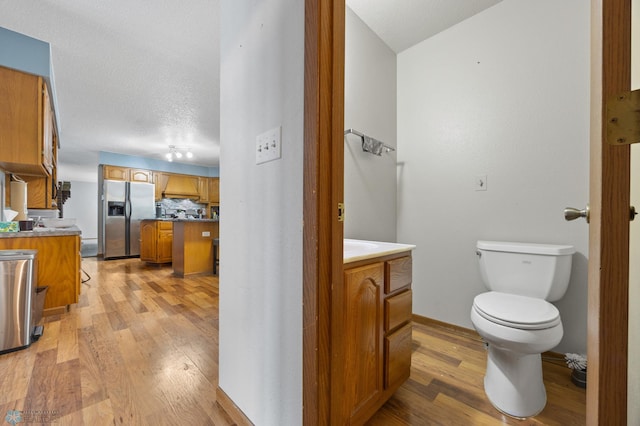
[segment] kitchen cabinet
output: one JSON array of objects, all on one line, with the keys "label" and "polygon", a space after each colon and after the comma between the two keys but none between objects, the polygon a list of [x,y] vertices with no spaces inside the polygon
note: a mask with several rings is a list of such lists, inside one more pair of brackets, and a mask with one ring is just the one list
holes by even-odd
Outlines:
[{"label": "kitchen cabinet", "polygon": [[103,179],[106,180],[129,181],[130,173],[129,168],[125,167],[116,166],[108,165],[103,165]]},{"label": "kitchen cabinet", "polygon": [[172,263],[173,225],[172,221],[154,220],[142,220],[141,225],[140,236],[141,240],[140,249],[140,260],[151,263]]},{"label": "kitchen cabinet", "polygon": [[48,232],[21,232],[4,235],[0,239],[0,250],[32,249],[38,251],[37,286],[49,286],[44,305],[45,314],[64,313],[68,305],[77,303],[81,289],[81,257],[80,252],[81,244],[79,231],[50,231]]},{"label": "kitchen cabinet", "polygon": [[40,77],[0,66],[0,167],[7,172],[24,175],[51,176],[56,161],[55,134],[56,130],[53,110],[46,82]]},{"label": "kitchen cabinet", "polygon": [[174,274],[179,277],[183,277],[192,274],[213,274],[213,240],[218,237],[218,221],[203,219],[205,220],[177,220],[173,221],[174,230],[173,249],[172,257]]},{"label": "kitchen cabinet", "polygon": [[44,177],[23,175],[21,177],[27,184],[27,207],[30,209],[55,209],[57,206],[57,184],[53,179],[55,178],[48,176]]},{"label": "kitchen cabinet", "polygon": [[219,178],[217,177],[211,177],[213,178],[209,178],[209,202],[212,203],[219,203]]},{"label": "kitchen cabinet", "polygon": [[155,185],[155,201],[161,201],[163,197],[163,194],[167,184],[169,175],[167,173],[159,172],[153,172],[153,182]]},{"label": "kitchen cabinet", "polygon": [[199,202],[202,203],[208,203],[210,202],[209,195],[209,184],[210,178],[206,177],[199,177],[198,183],[199,197]]},{"label": "kitchen cabinet", "polygon": [[129,182],[136,182],[153,183],[153,172],[148,170],[138,169],[129,169]]},{"label": "kitchen cabinet", "polygon": [[346,264],[342,289],[334,293],[333,307],[338,312],[332,331],[334,344],[333,363],[338,366],[332,376],[332,424],[363,424],[383,405],[409,376],[411,363],[412,269],[411,256],[407,252]]}]

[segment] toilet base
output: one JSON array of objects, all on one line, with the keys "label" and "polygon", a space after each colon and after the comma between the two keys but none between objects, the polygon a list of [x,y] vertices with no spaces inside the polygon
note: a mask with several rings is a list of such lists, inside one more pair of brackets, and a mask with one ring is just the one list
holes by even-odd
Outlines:
[{"label": "toilet base", "polygon": [[486,374],[484,380],[485,392],[491,403],[500,411],[510,416],[521,418],[530,417],[540,413],[546,405],[546,391],[544,386],[541,359],[541,354],[524,354],[498,348],[490,344],[489,348]]}]

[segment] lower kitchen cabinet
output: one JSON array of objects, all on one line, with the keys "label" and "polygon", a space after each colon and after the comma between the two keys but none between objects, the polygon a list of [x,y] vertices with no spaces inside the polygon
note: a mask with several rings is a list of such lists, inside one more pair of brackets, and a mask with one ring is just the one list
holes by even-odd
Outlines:
[{"label": "lower kitchen cabinet", "polygon": [[48,286],[44,307],[45,315],[65,312],[67,306],[78,302],[81,289],[81,258],[80,251],[81,245],[79,231],[73,235],[55,235],[57,231],[45,232],[20,232],[0,238],[0,250],[17,250],[22,249],[37,250],[37,286]]},{"label": "lower kitchen cabinet", "polygon": [[142,220],[141,225],[140,236],[141,240],[140,249],[140,260],[151,263],[172,263],[173,224],[171,221],[153,220]]},{"label": "lower kitchen cabinet", "polygon": [[411,327],[412,305],[411,276],[411,256],[405,253],[345,265],[343,288],[334,294],[333,308],[337,311],[332,332],[334,345],[332,375],[331,424],[358,425],[365,423],[392,395],[409,377],[411,362]]}]

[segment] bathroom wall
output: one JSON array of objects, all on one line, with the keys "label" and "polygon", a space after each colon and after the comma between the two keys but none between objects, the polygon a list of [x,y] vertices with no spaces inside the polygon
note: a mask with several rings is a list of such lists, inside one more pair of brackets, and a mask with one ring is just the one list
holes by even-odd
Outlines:
[{"label": "bathroom wall", "polygon": [[[352,128],[377,139],[392,147],[396,147],[396,54],[374,33],[361,20],[354,12],[347,8],[346,17],[345,52],[345,129]],[[396,242],[396,152],[383,153],[381,157],[362,151],[361,139],[353,135],[348,135],[345,142],[344,185],[345,218],[344,227],[345,238],[350,238]]]},{"label": "bathroom wall", "polygon": [[[640,425],[640,261],[640,218],[636,217],[635,221],[631,222],[630,229],[630,263],[629,290],[629,334],[628,379],[628,425]],[[632,59],[631,90],[640,90],[640,0],[632,0]],[[631,146],[631,204],[640,210],[640,143]]]},{"label": "bathroom wall", "polygon": [[[417,244],[413,260],[414,313],[469,328],[473,327],[469,318],[473,297],[486,290],[478,274],[475,246],[478,239],[571,244],[576,247],[570,285],[566,296],[557,303],[564,325],[564,338],[556,350],[586,353],[588,227],[583,220],[565,222],[562,211],[566,206],[583,207],[588,202],[589,126],[589,81],[590,3],[579,0],[526,2],[517,0],[506,0],[493,7],[399,54],[398,59],[398,241]],[[478,176],[486,176],[485,191],[478,191]]]},{"label": "bathroom wall", "polygon": [[[236,0],[222,0],[220,4],[221,46],[221,141],[220,196],[222,213],[220,227],[221,258],[220,263],[219,386],[256,425],[301,425],[302,418],[302,246],[304,63],[304,2],[293,0],[266,0],[258,2],[240,2]],[[264,164],[255,165],[255,136],[282,125],[282,159]]]}]

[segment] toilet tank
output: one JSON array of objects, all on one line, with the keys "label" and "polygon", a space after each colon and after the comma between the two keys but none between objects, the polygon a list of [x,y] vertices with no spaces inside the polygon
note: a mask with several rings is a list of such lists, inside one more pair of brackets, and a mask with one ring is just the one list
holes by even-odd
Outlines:
[{"label": "toilet tank", "polygon": [[560,245],[490,241],[477,241],[477,253],[482,280],[489,290],[540,298],[549,301],[555,301],[561,299],[567,290],[571,272],[572,256],[575,251],[574,247],[569,245]]}]

